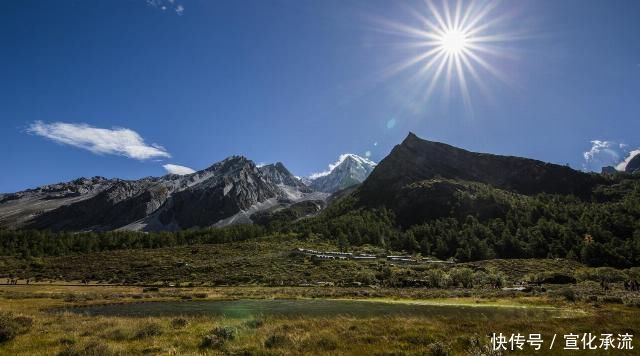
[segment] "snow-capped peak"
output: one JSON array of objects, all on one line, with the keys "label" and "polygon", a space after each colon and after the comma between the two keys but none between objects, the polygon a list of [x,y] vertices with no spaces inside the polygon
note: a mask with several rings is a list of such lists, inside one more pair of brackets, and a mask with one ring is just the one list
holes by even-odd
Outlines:
[{"label": "snow-capped peak", "polygon": [[368,159],[352,153],[346,153],[340,155],[337,161],[329,165],[329,169],[325,171],[311,174],[309,177],[310,180],[314,180],[322,177],[327,176],[332,173],[335,169],[349,159],[353,160],[357,163],[365,166],[374,167],[376,166],[376,163]]},{"label": "snow-capped peak", "polygon": [[338,161],[329,165],[329,169],[323,172],[312,174],[309,178],[310,182],[308,184],[313,190],[328,193],[332,193],[363,182],[375,168],[376,163],[368,159],[354,154],[348,153],[340,155]]}]

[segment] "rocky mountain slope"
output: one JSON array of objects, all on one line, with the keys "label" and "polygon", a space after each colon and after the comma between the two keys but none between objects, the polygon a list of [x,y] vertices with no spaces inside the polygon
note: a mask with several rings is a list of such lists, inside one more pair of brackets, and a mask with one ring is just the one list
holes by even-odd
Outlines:
[{"label": "rocky mountain slope", "polygon": [[346,154],[341,156],[338,162],[334,165],[332,165],[329,171],[318,174],[309,178],[310,181],[309,186],[314,190],[322,192],[333,193],[338,191],[363,182],[375,168],[376,164],[369,159],[353,154]]},{"label": "rocky mountain slope", "polygon": [[35,217],[46,212],[56,209],[62,206],[79,202],[93,197],[108,188],[116,182],[99,176],[92,178],[80,178],[69,182],[47,185],[38,188],[26,190],[21,192],[5,194],[0,194],[0,226],[21,226]]},{"label": "rocky mountain slope", "polygon": [[132,230],[173,230],[248,222],[253,213],[267,209],[278,209],[305,200],[323,200],[327,195],[315,193],[297,179],[280,163],[259,168],[245,157],[233,156],[215,164],[208,168],[189,175],[169,175],[157,178],[148,178],[132,181],[100,178],[82,179],[71,182],[42,187],[34,190],[0,196],[0,226],[11,227],[77,231],[90,230],[98,231],[119,229]]}]

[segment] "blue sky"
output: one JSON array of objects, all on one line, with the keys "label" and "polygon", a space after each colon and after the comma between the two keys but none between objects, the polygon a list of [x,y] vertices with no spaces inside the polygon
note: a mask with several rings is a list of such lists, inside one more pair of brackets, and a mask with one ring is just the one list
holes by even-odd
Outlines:
[{"label": "blue sky", "polygon": [[[243,154],[257,162],[283,161],[297,176],[322,171],[342,153],[351,152],[379,161],[411,131],[424,138],[450,143],[470,150],[522,156],[594,170],[603,164],[616,164],[640,146],[640,26],[638,1],[554,0],[503,1],[481,20],[492,25],[482,31],[499,39],[490,52],[478,53],[492,70],[477,66],[477,81],[469,80],[466,101],[457,80],[439,81],[425,98],[425,88],[435,73],[421,73],[416,65],[397,72],[393,70],[425,50],[407,46],[417,38],[400,34],[392,24],[425,30],[415,14],[434,18],[424,1],[348,0],[265,0],[220,1],[186,0],[39,1],[23,0],[4,3],[0,18],[0,167],[0,193],[87,176],[134,178],[166,174],[163,165],[172,164],[201,169],[232,154]],[[481,9],[486,3],[473,3]],[[440,0],[433,3],[442,10]]]}]

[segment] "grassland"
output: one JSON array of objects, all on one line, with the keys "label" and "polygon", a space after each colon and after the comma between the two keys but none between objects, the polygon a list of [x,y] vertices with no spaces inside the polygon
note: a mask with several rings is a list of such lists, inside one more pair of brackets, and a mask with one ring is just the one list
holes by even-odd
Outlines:
[{"label": "grassland", "polygon": [[[23,278],[18,285],[0,285],[0,313],[14,327],[14,336],[0,343],[0,355],[206,355],[211,354],[262,355],[332,354],[427,355],[457,354],[490,355],[489,345],[491,333],[542,333],[547,343],[553,334],[578,333],[629,333],[635,335],[640,331],[640,296],[623,288],[622,279],[637,272],[589,268],[568,260],[494,260],[447,266],[395,265],[385,261],[320,261],[290,253],[294,248],[335,249],[333,245],[321,241],[301,240],[284,236],[281,240],[258,239],[234,243],[132,251],[113,251],[86,255],[32,259],[0,258],[0,277]],[[220,300],[247,298],[330,298],[420,304],[444,304],[484,306],[555,307],[564,311],[561,318],[527,319],[500,317],[458,320],[444,316],[403,316],[359,318],[346,316],[312,317],[256,317],[241,319],[207,316],[173,316],[153,317],[89,316],[73,313],[52,313],[60,308],[98,304],[161,301]],[[500,276],[504,286],[550,274],[566,275],[576,279],[576,283],[566,284],[541,283],[527,292],[504,290],[482,282],[482,276]],[[436,287],[406,287],[406,280],[425,280],[435,276],[447,282]],[[465,287],[455,277],[466,271],[470,273],[473,283]],[[557,346],[553,351],[534,352],[528,348],[516,354],[563,354]],[[364,245],[358,252],[387,253]],[[636,350],[610,353],[617,355],[633,354],[640,346],[634,339]],[[597,278],[607,279],[607,289],[603,289]],[[24,278],[31,278],[28,286]]]},{"label": "grassland", "polygon": [[[286,297],[299,298],[314,294],[313,288],[227,287],[212,288],[208,287],[184,288],[143,293],[141,287],[19,285],[1,287],[0,310],[32,320],[31,325],[12,340],[0,345],[0,354],[13,355],[56,354],[71,355],[153,354],[320,354],[329,352],[337,354],[437,354],[438,350],[445,350],[452,354],[488,354],[489,335],[494,332],[514,333],[541,333],[549,338],[555,333],[580,332],[604,333],[611,332],[638,333],[640,309],[623,305],[574,302],[546,297],[446,298],[423,300],[396,295],[394,290],[382,290],[388,296],[375,299],[397,302],[416,302],[494,305],[549,305],[568,310],[579,310],[572,317],[541,320],[515,320],[507,318],[455,321],[445,317],[431,318],[426,317],[352,318],[348,317],[231,319],[210,317],[95,317],[69,313],[56,314],[48,311],[53,308],[102,303],[126,303],[144,301],[179,300],[196,296],[209,299]],[[232,336],[228,338],[215,335],[228,335],[220,330],[230,330]],[[615,354],[633,354],[620,351]]]}]

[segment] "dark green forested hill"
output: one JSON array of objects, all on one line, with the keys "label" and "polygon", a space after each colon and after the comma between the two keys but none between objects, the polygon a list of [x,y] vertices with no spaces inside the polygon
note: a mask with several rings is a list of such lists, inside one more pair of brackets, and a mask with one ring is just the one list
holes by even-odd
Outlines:
[{"label": "dark green forested hill", "polygon": [[421,221],[402,228],[398,222],[405,219],[392,209],[382,206],[374,208],[360,205],[356,193],[333,205],[318,217],[301,221],[293,225],[293,230],[303,233],[314,232],[337,239],[344,245],[369,243],[445,258],[453,256],[460,260],[478,260],[492,258],[540,258],[557,257],[574,259],[590,265],[604,265],[620,267],[640,265],[640,177],[621,175],[594,189],[593,200],[584,200],[571,196],[544,193],[530,196],[511,193],[482,184],[437,180],[426,182],[419,189],[443,188],[414,198],[416,210],[424,209]]},{"label": "dark green forested hill", "polygon": [[411,134],[384,159],[362,185],[333,205],[317,218],[298,222],[291,229],[304,233],[317,233],[337,240],[343,245],[368,243],[445,258],[454,257],[460,260],[478,260],[492,258],[532,258],[565,257],[593,265],[640,266],[640,176],[622,173],[610,175],[588,174],[565,167],[524,158],[475,153],[441,143],[426,141]]}]

